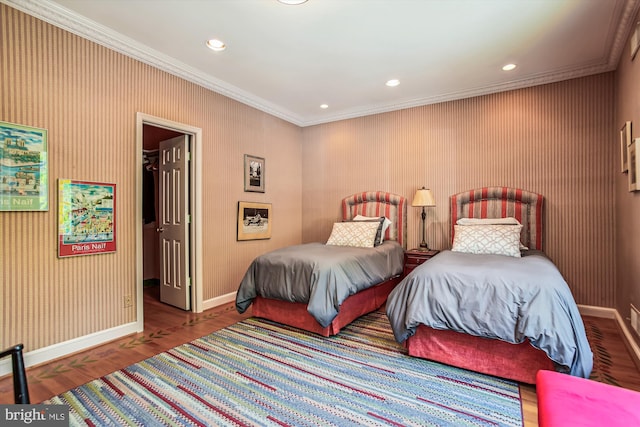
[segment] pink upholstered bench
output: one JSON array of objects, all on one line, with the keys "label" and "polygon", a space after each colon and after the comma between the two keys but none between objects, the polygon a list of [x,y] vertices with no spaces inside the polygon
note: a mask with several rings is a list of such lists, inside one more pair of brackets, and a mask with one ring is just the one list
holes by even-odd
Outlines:
[{"label": "pink upholstered bench", "polygon": [[621,427],[640,426],[640,392],[630,390],[594,381],[546,370],[540,370],[537,374],[536,386],[538,402],[538,415],[539,427]]}]

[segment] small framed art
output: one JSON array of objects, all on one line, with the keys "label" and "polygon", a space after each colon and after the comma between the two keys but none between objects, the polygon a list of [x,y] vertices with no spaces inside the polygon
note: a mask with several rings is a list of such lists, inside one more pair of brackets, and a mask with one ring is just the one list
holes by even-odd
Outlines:
[{"label": "small framed art", "polygon": [[5,122],[0,122],[0,211],[49,211],[48,190],[48,163],[47,130]]},{"label": "small framed art", "polygon": [[58,179],[58,257],[62,257],[108,253],[116,251],[116,185],[112,184],[64,179]]},{"label": "small framed art", "polygon": [[237,241],[249,240],[268,239],[271,237],[271,225],[272,221],[271,212],[271,204],[265,203],[246,202],[240,201],[238,204]]},{"label": "small framed art", "polygon": [[628,146],[631,142],[631,122],[627,121],[623,126],[620,131],[620,140],[621,162],[621,172],[623,173],[628,172],[629,168],[628,151]]},{"label": "small framed art", "polygon": [[630,43],[631,53],[630,51],[631,56],[631,60],[633,61],[640,47],[640,22],[637,22],[633,31],[630,38]]},{"label": "small framed art", "polygon": [[640,184],[637,182],[640,177],[640,162],[638,162],[637,153],[638,146],[640,143],[640,138],[634,138],[627,147],[628,149],[628,172],[629,190],[630,192],[640,190]]},{"label": "small framed art", "polygon": [[244,157],[244,192],[265,192],[265,159],[263,158],[245,154]]}]

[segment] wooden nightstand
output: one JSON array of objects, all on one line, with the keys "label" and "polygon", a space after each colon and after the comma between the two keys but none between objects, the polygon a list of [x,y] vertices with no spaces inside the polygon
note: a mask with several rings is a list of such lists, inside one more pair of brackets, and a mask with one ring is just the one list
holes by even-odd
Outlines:
[{"label": "wooden nightstand", "polygon": [[406,250],[404,256],[404,264],[403,277],[408,275],[413,269],[420,265],[439,253],[439,250],[434,250],[422,251],[417,249]]}]

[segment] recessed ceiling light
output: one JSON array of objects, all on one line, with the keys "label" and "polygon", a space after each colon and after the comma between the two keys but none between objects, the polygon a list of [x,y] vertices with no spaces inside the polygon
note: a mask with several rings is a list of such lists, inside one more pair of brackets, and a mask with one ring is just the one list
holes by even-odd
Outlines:
[{"label": "recessed ceiling light", "polygon": [[391,79],[386,82],[386,86],[393,87],[398,86],[400,83],[401,82],[397,79]]},{"label": "recessed ceiling light", "polygon": [[298,5],[306,2],[308,0],[278,0],[280,3],[288,5]]},{"label": "recessed ceiling light", "polygon": [[206,46],[215,51],[222,51],[226,49],[226,44],[221,41],[217,39],[211,39],[206,42]]},{"label": "recessed ceiling light", "polygon": [[327,109],[329,107],[328,104],[321,104],[320,107],[322,109]]},{"label": "recessed ceiling light", "polygon": [[516,68],[516,64],[515,64],[509,63],[511,64],[504,65],[502,68],[502,70],[506,71],[510,71],[515,69]]}]

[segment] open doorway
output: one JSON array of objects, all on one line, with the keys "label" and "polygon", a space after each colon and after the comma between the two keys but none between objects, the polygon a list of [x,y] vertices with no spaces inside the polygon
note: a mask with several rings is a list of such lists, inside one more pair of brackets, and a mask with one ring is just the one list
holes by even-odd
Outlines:
[{"label": "open doorway", "polygon": [[[136,196],[138,201],[136,250],[137,260],[137,317],[138,327],[143,327],[144,305],[144,294],[161,295],[160,290],[165,278],[167,259],[166,248],[180,246],[173,243],[168,245],[165,233],[167,220],[160,224],[163,213],[163,197],[168,191],[162,191],[162,184],[170,174],[165,173],[163,180],[162,168],[167,166],[166,141],[184,140],[181,157],[186,163],[183,169],[185,185],[180,193],[176,192],[176,198],[181,200],[185,205],[183,222],[187,223],[184,242],[185,265],[180,269],[187,272],[184,289],[187,294],[187,305],[170,303],[193,312],[202,312],[201,265],[201,251],[202,243],[200,229],[201,174],[200,169],[201,129],[144,114],[138,112],[137,119],[136,158],[139,165]],[[171,182],[166,188],[175,188]],[[148,289],[157,286],[156,290]]]},{"label": "open doorway", "polygon": [[[143,242],[143,288],[146,302],[150,298],[176,306],[170,302],[163,301],[161,296],[162,266],[162,255],[163,243],[161,237],[164,230],[163,223],[160,217],[164,213],[160,206],[161,193],[160,186],[164,183],[161,179],[160,142],[181,137],[189,138],[189,135],[170,129],[159,127],[149,124],[143,124],[143,148],[142,152],[143,162],[142,172],[143,176],[142,182]],[[185,306],[178,305],[178,308],[190,309],[190,300]],[[187,253],[187,259],[191,255]],[[186,183],[189,186],[188,179]]]}]

